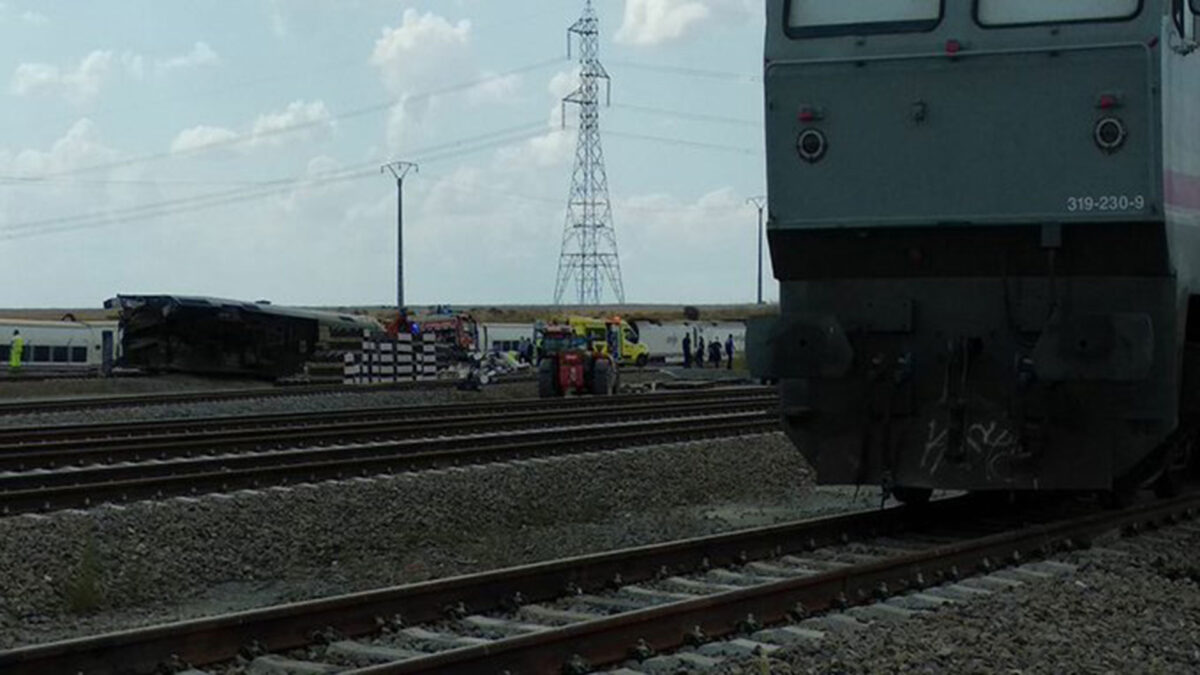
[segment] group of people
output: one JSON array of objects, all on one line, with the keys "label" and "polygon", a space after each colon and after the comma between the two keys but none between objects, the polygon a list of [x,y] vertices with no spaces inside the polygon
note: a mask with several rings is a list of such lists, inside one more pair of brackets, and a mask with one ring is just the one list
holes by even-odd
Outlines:
[{"label": "group of people", "polygon": [[536,346],[531,338],[522,337],[517,346],[517,356],[518,362],[527,363],[532,365],[536,365]]},{"label": "group of people", "polygon": [[[712,368],[720,369],[722,362],[722,346],[718,339],[710,340],[706,353],[704,337],[700,336],[697,337],[695,349],[693,353],[691,335],[685,335],[682,340],[682,347],[684,362],[684,368],[691,368],[694,363],[697,368],[704,368],[706,357]],[[724,344],[724,352],[726,368],[732,369],[734,353],[734,343],[732,334],[730,334]]]}]

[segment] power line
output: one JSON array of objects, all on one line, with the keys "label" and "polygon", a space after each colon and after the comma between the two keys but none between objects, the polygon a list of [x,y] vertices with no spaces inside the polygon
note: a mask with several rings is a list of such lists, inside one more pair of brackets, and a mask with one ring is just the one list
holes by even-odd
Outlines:
[{"label": "power line", "polygon": [[708,114],[671,110],[642,105],[615,103],[611,107],[649,114],[696,121],[745,126],[759,128],[763,126],[761,121],[720,116]]},{"label": "power line", "polygon": [[[86,214],[44,219],[19,223],[0,229],[0,239],[15,239],[99,227],[108,225],[176,215],[270,197],[301,189],[351,181],[377,175],[378,162],[369,162],[370,169],[355,170],[356,165],[312,176],[281,179],[266,183],[275,186],[265,189],[261,187],[209,193],[188,198],[140,205],[99,214]],[[423,162],[436,162],[520,141],[540,135],[545,127],[545,122],[537,122],[537,130],[529,131],[529,124],[476,136],[484,141],[469,145],[465,139],[428,147],[413,156]]]},{"label": "power line", "polygon": [[339,121],[387,111],[396,104],[420,101],[441,95],[472,89],[501,79],[547,67],[565,61],[561,56],[465,82],[462,82],[396,99],[392,99],[357,108],[321,119],[296,123],[257,133],[246,133],[184,149],[154,153],[46,174],[34,178],[58,177],[121,167],[179,157],[199,154],[217,149],[306,130]]},{"label": "power line", "polygon": [[[465,182],[446,174],[424,172],[423,178],[435,178],[439,180],[439,185],[462,191],[484,191],[510,200],[561,206],[561,200],[547,195],[537,195],[502,187],[495,187],[475,182]],[[626,203],[619,204],[621,212],[630,211],[657,214],[678,214],[682,209],[691,211],[710,212],[727,210],[731,212],[742,207],[740,204],[732,204],[724,207],[706,208],[693,205],[655,207]]]},{"label": "power line", "polygon": [[713,150],[755,156],[761,156],[761,151],[735,146],[683,139],[636,133],[614,131],[606,129],[605,134],[620,138],[647,141],[701,149]]},{"label": "power line", "polygon": [[611,63],[615,66],[652,72],[692,77],[730,81],[748,84],[761,84],[762,80],[761,76],[751,75],[727,71],[722,71],[689,67],[642,63],[627,61],[617,61]]}]

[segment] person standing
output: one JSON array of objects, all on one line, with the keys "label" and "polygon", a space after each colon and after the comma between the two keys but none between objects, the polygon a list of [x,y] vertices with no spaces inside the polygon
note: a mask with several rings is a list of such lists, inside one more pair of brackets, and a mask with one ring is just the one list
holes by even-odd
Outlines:
[{"label": "person standing", "polygon": [[696,344],[696,363],[697,367],[703,369],[706,356],[704,340],[702,336],[698,336]]},{"label": "person standing", "polygon": [[692,360],[691,341],[689,334],[685,334],[682,340],[683,362],[683,367],[686,369],[690,369]]},{"label": "person standing", "polygon": [[24,344],[24,340],[20,335],[19,329],[14,329],[10,347],[9,367],[12,374],[18,373],[21,369]]},{"label": "person standing", "polygon": [[732,335],[730,334],[727,339],[725,344],[725,348],[727,364],[727,369],[731,370],[733,361],[734,351],[734,343]]},{"label": "person standing", "polygon": [[719,370],[721,366],[721,356],[722,350],[721,343],[715,339],[710,342],[709,349],[709,358],[714,368]]}]

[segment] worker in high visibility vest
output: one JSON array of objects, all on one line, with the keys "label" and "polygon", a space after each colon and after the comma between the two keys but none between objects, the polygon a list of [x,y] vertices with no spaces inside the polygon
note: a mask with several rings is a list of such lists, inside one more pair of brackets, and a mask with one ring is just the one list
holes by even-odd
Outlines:
[{"label": "worker in high visibility vest", "polygon": [[10,345],[10,350],[9,365],[10,369],[14,374],[21,369],[24,344],[24,340],[20,335],[19,330],[14,329],[13,336]]}]

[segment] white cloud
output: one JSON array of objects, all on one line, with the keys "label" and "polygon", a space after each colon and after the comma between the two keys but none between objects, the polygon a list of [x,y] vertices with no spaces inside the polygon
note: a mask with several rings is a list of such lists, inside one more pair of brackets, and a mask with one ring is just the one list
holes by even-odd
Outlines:
[{"label": "white cloud", "polygon": [[404,11],[401,26],[394,28],[385,28],[376,42],[369,63],[379,69],[384,83],[393,94],[402,95],[417,89],[429,89],[445,83],[444,77],[447,73],[456,74],[472,71],[467,48],[471,41],[471,22],[465,19],[453,24],[446,19],[431,12],[423,14],[410,7]]},{"label": "white cloud", "polygon": [[61,138],[57,139],[48,151],[28,149],[18,152],[7,164],[9,171],[18,175],[35,176],[63,172],[82,167],[116,159],[117,153],[103,144],[100,140],[94,122],[87,118],[81,118],[72,125]]},{"label": "white cloud", "polygon": [[[472,51],[472,28],[469,20],[451,21],[432,12],[423,13],[411,8],[404,11],[400,26],[384,28],[375,43],[368,62],[377,69],[383,86],[399,101],[388,116],[386,133],[389,149],[395,151],[409,138],[418,134],[438,104],[437,98],[423,94],[443,88],[448,84],[474,80],[482,77]],[[489,100],[489,92],[472,93],[474,104]],[[491,88],[490,96],[504,95],[504,83]]]},{"label": "white cloud", "polygon": [[616,42],[644,46],[656,45],[680,38],[691,28],[709,17],[712,11],[706,2],[699,0],[626,0],[622,24],[615,35]]},{"label": "white cloud", "polygon": [[106,50],[95,50],[83,58],[77,67],[65,69],[49,64],[41,63],[23,63],[17,66],[10,82],[10,92],[20,96],[29,96],[42,94],[61,96],[74,103],[84,103],[93,99],[111,75],[114,58],[113,52]]},{"label": "white cloud", "polygon": [[[253,145],[277,146],[296,142],[297,136],[310,140],[333,129],[334,123],[331,119],[331,115],[325,103],[320,100],[309,102],[298,100],[288,105],[283,111],[268,113],[259,116],[254,123],[251,132],[254,138]],[[303,126],[305,131],[297,131],[284,134],[278,132]]]},{"label": "white cloud", "polygon": [[553,128],[546,133],[531,139],[517,146],[501,148],[496,152],[496,163],[515,171],[534,169],[541,169],[565,166],[572,158],[576,140],[576,134],[573,130]]},{"label": "white cloud", "polygon": [[[622,258],[625,287],[677,302],[737,302],[752,298],[755,288],[754,273],[757,251],[755,212],[745,204],[744,197],[730,186],[711,190],[693,201],[666,194],[646,194],[614,199],[614,218]],[[764,281],[771,285],[772,273],[767,259],[764,270]]]},{"label": "white cloud", "polygon": [[156,60],[155,65],[155,72],[159,75],[165,75],[173,71],[185,69],[216,65],[220,64],[221,60],[217,53],[205,42],[199,41],[193,45],[192,51],[182,55]]},{"label": "white cloud", "polygon": [[[72,103],[83,104],[92,101],[116,72],[123,72],[129,77],[140,80],[145,76],[147,58],[143,55],[128,51],[117,55],[111,50],[95,50],[85,56],[76,67],[65,67],[44,63],[22,63],[17,66],[10,80],[9,92],[19,96],[49,95],[61,97]],[[154,72],[160,76],[177,70],[219,64],[220,58],[206,42],[195,42],[191,51],[182,55],[154,60]]]},{"label": "white cloud", "polygon": [[26,24],[39,26],[44,25],[48,22],[48,18],[46,15],[30,10],[28,10],[21,14],[21,18]]},{"label": "white cloud", "polygon": [[180,132],[173,141],[170,147],[171,152],[185,152],[212,145],[231,142],[239,136],[236,132],[227,128],[203,125],[199,125]]},{"label": "white cloud", "polygon": [[320,100],[309,102],[299,100],[291,103],[282,111],[265,113],[258,116],[245,136],[229,128],[206,125],[200,125],[183,130],[176,136],[171,145],[171,152],[187,152],[214,145],[226,145],[243,152],[262,147],[277,147],[294,144],[300,140],[311,141],[330,133],[336,126],[325,103]]},{"label": "white cloud", "polygon": [[511,103],[517,98],[522,82],[521,76],[514,74],[500,76],[491,72],[483,72],[482,76],[486,81],[470,90],[468,94],[468,101],[474,105]]},{"label": "white cloud", "polygon": [[289,29],[283,6],[281,0],[269,0],[267,8],[268,10],[268,18],[272,32],[277,38],[282,39],[287,37],[289,33]]},{"label": "white cloud", "polygon": [[496,162],[512,170],[541,169],[564,166],[573,158],[576,136],[576,131],[563,127],[563,113],[571,114],[572,106],[563,106],[562,99],[577,88],[579,79],[579,70],[577,66],[573,70],[556,72],[549,80],[547,90],[553,102],[549,115],[547,132],[518,145],[499,149],[496,154]]}]

